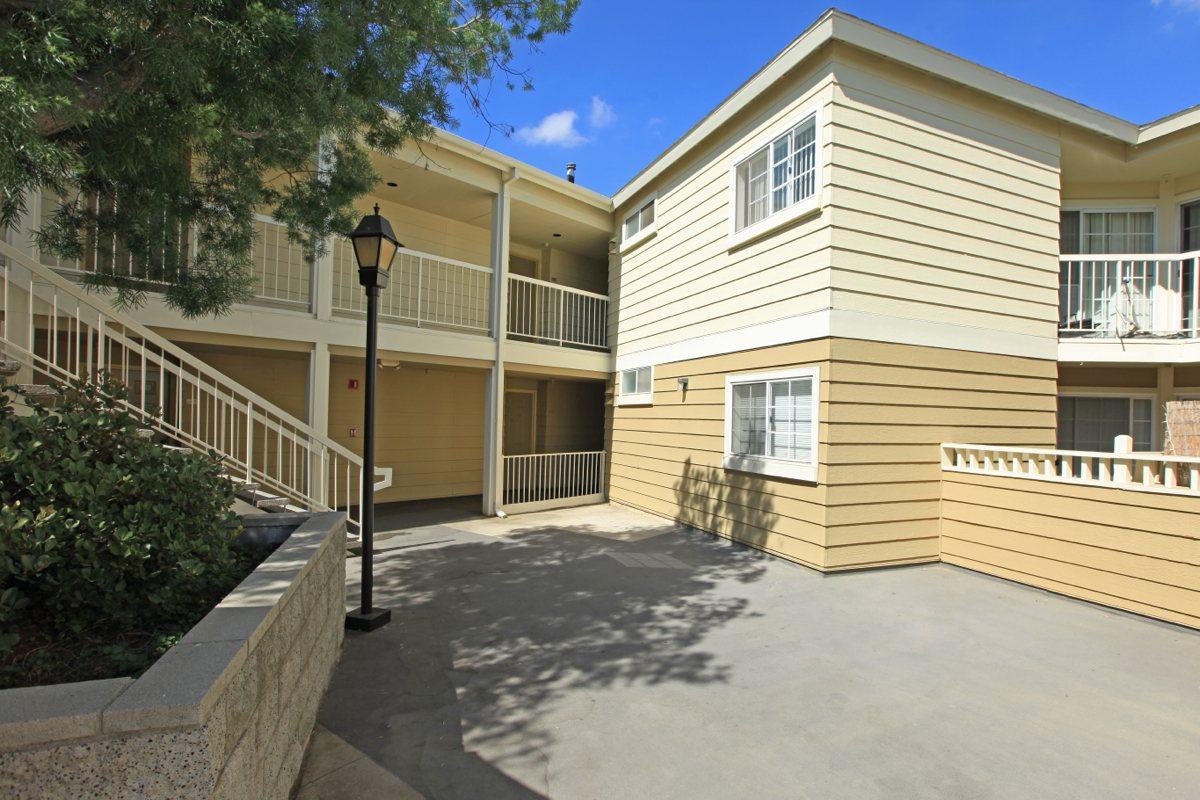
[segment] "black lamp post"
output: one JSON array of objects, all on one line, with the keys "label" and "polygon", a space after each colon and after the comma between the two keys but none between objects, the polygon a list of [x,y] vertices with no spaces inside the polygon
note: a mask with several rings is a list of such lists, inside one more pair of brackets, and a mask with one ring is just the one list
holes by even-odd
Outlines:
[{"label": "black lamp post", "polygon": [[390,610],[374,608],[372,603],[373,579],[375,377],[377,360],[377,320],[379,291],[387,286],[392,262],[400,245],[388,220],[380,215],[376,204],[373,214],[364,217],[350,237],[359,269],[359,279],[366,292],[367,312],[366,353],[365,357],[361,531],[361,608],[347,614],[345,625],[350,630],[372,631],[390,622]]}]

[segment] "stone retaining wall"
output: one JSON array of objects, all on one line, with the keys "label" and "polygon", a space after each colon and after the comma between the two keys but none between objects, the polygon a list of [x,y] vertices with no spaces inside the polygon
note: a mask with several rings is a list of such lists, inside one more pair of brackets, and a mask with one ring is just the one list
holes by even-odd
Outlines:
[{"label": "stone retaining wall", "polygon": [[344,625],[345,517],[341,513],[295,515],[300,525],[283,544],[177,644],[137,680],[126,678],[0,691],[0,796],[7,798],[287,798],[296,777],[317,710],[339,657]]}]

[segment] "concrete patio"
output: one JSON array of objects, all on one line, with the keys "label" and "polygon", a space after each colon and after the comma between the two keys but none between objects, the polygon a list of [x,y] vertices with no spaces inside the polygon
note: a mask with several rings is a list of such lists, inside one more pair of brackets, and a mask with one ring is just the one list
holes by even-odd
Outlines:
[{"label": "concrete patio", "polygon": [[[407,789],[372,793],[365,785],[344,796],[422,796],[430,798],[1083,798],[1196,797],[1200,786],[1200,634],[943,565],[826,576],[619,506],[597,506],[496,520],[426,507],[382,511],[376,568],[377,603],[393,609],[392,625],[369,635],[348,634],[344,655],[320,712],[322,726]],[[332,767],[307,797],[336,798],[353,786]]]}]

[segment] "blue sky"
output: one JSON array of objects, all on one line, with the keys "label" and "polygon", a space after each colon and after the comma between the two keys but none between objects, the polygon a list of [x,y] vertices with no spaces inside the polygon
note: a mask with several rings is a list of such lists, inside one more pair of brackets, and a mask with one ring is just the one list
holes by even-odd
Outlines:
[{"label": "blue sky", "polygon": [[[517,51],[519,65],[528,70],[535,85],[533,91],[509,91],[498,83],[490,92],[486,113],[492,122],[513,126],[515,134],[508,138],[462,105],[457,133],[559,175],[568,161],[579,163],[579,183],[610,195],[809,25],[829,3],[782,0],[583,0],[571,32],[546,42],[538,52]],[[846,0],[839,9],[1133,122],[1142,123],[1200,103],[1200,0],[1045,0],[898,2],[894,0]]]}]

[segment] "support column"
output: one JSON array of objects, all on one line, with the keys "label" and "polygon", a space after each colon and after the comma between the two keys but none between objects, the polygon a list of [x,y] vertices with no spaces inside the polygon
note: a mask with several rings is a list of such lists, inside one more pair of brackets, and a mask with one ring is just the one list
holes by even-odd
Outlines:
[{"label": "support column", "polygon": [[1161,450],[1165,444],[1166,434],[1165,403],[1174,399],[1175,391],[1175,367],[1171,365],[1162,365],[1157,367],[1156,403],[1154,429],[1157,438],[1155,449]]},{"label": "support column", "polygon": [[332,316],[333,290],[334,282],[334,266],[333,249],[336,243],[336,237],[328,237],[325,241],[324,253],[314,260],[310,282],[311,292],[311,312],[316,319],[323,320],[329,320]]},{"label": "support column", "polygon": [[[306,403],[306,423],[320,434],[328,436],[329,428],[330,366],[330,356],[328,344],[324,342],[315,342],[311,351],[308,372]],[[328,468],[319,453],[314,453],[310,458],[309,487],[309,496],[325,503],[328,484],[325,473]]]},{"label": "support column", "polygon": [[491,307],[492,332],[495,344],[495,358],[486,383],[486,409],[483,476],[483,514],[491,516],[501,509],[503,496],[503,430],[505,369],[504,358],[507,324],[507,279],[509,252],[511,198],[508,183],[518,176],[515,167],[512,172],[502,177],[493,204],[491,232],[491,256],[492,280]]}]

